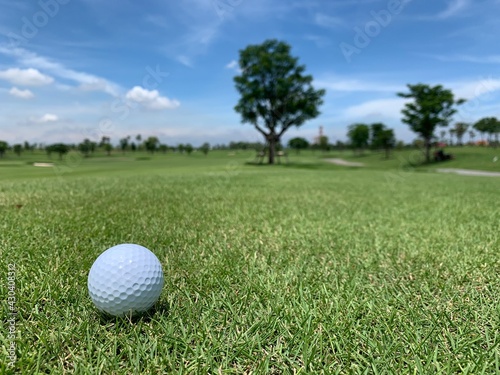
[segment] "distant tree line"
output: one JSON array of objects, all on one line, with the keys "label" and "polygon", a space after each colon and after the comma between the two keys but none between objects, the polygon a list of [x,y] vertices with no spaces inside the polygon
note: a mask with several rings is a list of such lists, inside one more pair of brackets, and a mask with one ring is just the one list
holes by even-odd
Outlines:
[{"label": "distant tree line", "polygon": [[[481,140],[479,144],[490,145],[494,147],[499,147],[500,121],[495,117],[484,117],[474,123],[457,122],[447,131],[441,130],[438,138],[434,133],[434,128],[430,134],[429,130],[415,131],[423,137],[410,144],[406,144],[402,141],[396,141],[394,131],[382,123],[375,123],[371,124],[357,123],[348,126],[346,143],[338,139],[335,143],[329,143],[328,137],[323,135],[310,142],[302,137],[296,137],[289,140],[287,144],[288,148],[298,153],[302,150],[319,150],[323,151],[352,149],[356,154],[361,154],[366,150],[377,150],[384,151],[387,159],[390,155],[391,150],[412,147],[426,148],[426,143],[424,135],[432,134],[428,140],[429,147],[437,143],[442,143],[460,146],[464,144],[463,139],[467,133],[469,140],[469,144],[473,144],[476,137],[476,132],[480,134]],[[260,142],[232,141],[227,144],[216,144],[212,146],[207,142],[196,148],[189,143],[172,146],[162,143],[155,135],[144,138],[139,134],[133,138],[129,136],[120,139],[117,145],[113,146],[110,137],[104,135],[98,143],[85,138],[81,143],[75,144],[56,143],[47,145],[40,143],[31,144],[27,141],[10,145],[5,141],[0,140],[0,159],[9,151],[18,156],[25,152],[44,149],[49,158],[55,153],[61,160],[69,151],[78,151],[85,157],[89,157],[97,151],[105,152],[108,156],[115,152],[125,153],[129,152],[144,151],[151,153],[163,153],[172,152],[190,155],[196,150],[206,155],[212,150],[251,150],[262,151],[266,146]],[[278,142],[275,146],[276,151],[284,150],[284,146]],[[446,139],[447,132],[450,138]]]}]

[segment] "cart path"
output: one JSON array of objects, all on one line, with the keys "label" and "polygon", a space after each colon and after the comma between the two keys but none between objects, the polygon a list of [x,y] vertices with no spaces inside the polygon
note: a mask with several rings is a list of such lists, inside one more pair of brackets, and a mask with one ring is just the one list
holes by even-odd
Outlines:
[{"label": "cart path", "polygon": [[496,177],[500,177],[500,172],[494,172],[478,170],[461,169],[453,168],[447,168],[443,169],[436,169],[437,172],[444,173],[453,173],[461,175],[474,176]]},{"label": "cart path", "polygon": [[355,167],[362,167],[366,165],[364,163],[354,162],[350,162],[343,159],[338,158],[334,158],[332,159],[323,159],[326,161],[337,165]]},{"label": "cart path", "polygon": [[[453,173],[461,175],[472,176],[497,177],[500,177],[500,172],[496,172],[477,170],[466,169],[452,168],[441,168],[436,170],[436,172],[443,173]],[[362,167],[366,165],[364,163],[356,162],[351,162],[343,159],[337,158],[332,158],[328,159],[323,159],[326,161],[338,165],[352,167]]]}]

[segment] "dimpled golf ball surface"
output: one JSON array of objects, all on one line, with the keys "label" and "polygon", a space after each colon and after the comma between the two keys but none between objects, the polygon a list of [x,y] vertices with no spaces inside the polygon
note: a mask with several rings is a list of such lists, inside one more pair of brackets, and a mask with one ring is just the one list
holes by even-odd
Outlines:
[{"label": "dimpled golf ball surface", "polygon": [[114,316],[132,315],[146,311],[153,306],[160,296],[164,281],[161,264],[156,256],[149,250],[142,246],[134,244],[122,244],[110,248],[101,254],[91,267],[88,278],[88,288],[91,299],[98,309]]}]

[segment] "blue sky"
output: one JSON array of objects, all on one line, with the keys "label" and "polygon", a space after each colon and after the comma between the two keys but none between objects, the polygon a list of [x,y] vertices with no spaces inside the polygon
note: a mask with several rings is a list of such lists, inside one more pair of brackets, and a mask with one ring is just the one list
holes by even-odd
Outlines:
[{"label": "blue sky", "polygon": [[193,144],[260,140],[259,133],[249,124],[242,125],[239,116],[233,109],[239,98],[232,79],[237,73],[238,51],[250,44],[257,44],[271,38],[283,40],[292,45],[292,52],[314,78],[314,86],[328,90],[319,117],[286,133],[285,140],[298,135],[313,140],[321,125],[331,141],[344,140],[347,126],[356,122],[383,122],[395,129],[397,139],[410,141],[416,137],[401,120],[400,112],[405,102],[395,94],[405,90],[408,83],[441,84],[468,101],[454,118],[458,121],[474,121],[485,116],[500,116],[500,53],[498,47],[500,0],[312,0],[308,1],[280,0],[211,0],[147,1],[52,0],[30,1],[0,0],[0,138],[9,142],[81,142],[85,137],[97,141],[103,136],[110,136],[113,144],[126,135],[158,136],[162,142],[171,145],[189,142]]}]

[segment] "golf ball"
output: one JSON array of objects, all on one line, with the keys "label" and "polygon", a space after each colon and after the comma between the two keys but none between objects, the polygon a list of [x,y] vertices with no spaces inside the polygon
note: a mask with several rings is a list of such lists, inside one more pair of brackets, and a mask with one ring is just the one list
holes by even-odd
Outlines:
[{"label": "golf ball", "polygon": [[160,296],[164,282],[162,267],[157,257],[149,250],[142,246],[134,244],[120,244],[105,251],[96,259],[91,268],[88,277],[88,288],[91,299],[99,310],[114,316],[132,315],[146,311],[154,305]]}]

